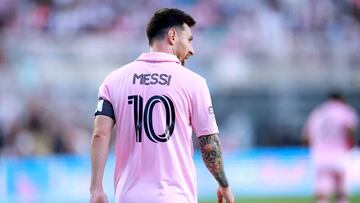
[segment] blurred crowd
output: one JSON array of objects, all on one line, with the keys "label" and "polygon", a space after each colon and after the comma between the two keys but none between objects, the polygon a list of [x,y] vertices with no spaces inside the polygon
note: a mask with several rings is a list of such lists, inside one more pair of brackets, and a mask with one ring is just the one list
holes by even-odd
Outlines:
[{"label": "blurred crowd", "polygon": [[[95,108],[97,86],[112,66],[102,71],[88,68],[92,61],[85,63],[81,58],[84,51],[98,60],[99,67],[110,65],[119,66],[129,62],[135,52],[139,54],[142,50],[136,47],[146,47],[145,31],[146,21],[155,10],[162,7],[178,7],[193,15],[197,22],[194,32],[194,44],[200,50],[191,63],[195,66],[195,70],[206,77],[211,88],[215,93],[257,83],[259,71],[293,68],[306,70],[313,66],[320,69],[346,66],[348,70],[360,69],[360,0],[256,0],[252,1],[238,0],[129,0],[0,0],[0,155],[19,156],[42,155],[57,153],[83,154],[88,152],[91,134],[92,108]],[[232,113],[229,118],[219,117],[230,122],[221,122],[224,134],[233,134],[240,131],[248,136],[231,136],[223,142],[230,148],[255,146],[253,125],[247,116]],[[105,46],[101,46],[102,38],[110,38]],[[79,83],[70,83],[73,79]],[[72,46],[81,42],[76,48]],[[102,54],[110,52],[110,56]]]},{"label": "blurred crowd", "polygon": [[[143,32],[144,23],[155,10],[162,7],[179,7],[191,13],[197,21],[200,28],[213,29],[228,27],[239,30],[246,29],[253,29],[260,24],[260,29],[264,29],[269,32],[280,32],[306,30],[322,30],[327,32],[340,31],[337,27],[346,28],[352,25],[353,21],[359,20],[359,10],[360,4],[358,0],[257,0],[249,2],[242,0],[230,0],[226,1],[218,0],[136,0],[131,2],[112,0],[30,0],[26,1],[16,0],[0,0],[1,26],[9,30],[22,32],[27,30],[34,32],[35,30],[47,32],[56,35],[84,32],[110,31],[109,30],[120,32],[132,30],[136,32]],[[273,26],[279,26],[278,29],[265,29]],[[283,37],[277,33],[275,37]]]}]

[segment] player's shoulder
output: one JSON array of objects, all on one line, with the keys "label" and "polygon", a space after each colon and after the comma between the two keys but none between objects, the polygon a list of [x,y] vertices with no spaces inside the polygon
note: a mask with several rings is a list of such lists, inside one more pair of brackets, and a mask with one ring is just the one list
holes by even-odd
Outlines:
[{"label": "player's shoulder", "polygon": [[178,67],[179,65],[178,69],[180,70],[184,77],[186,77],[188,81],[191,80],[199,82],[206,82],[206,79],[202,76],[186,67],[183,66],[179,64]]},{"label": "player's shoulder", "polygon": [[115,80],[120,77],[122,77],[128,73],[132,66],[133,67],[135,65],[134,62],[132,62],[117,68],[112,71],[106,76],[105,81],[110,81]]},{"label": "player's shoulder", "polygon": [[316,106],[315,107],[310,113],[310,119],[316,119],[320,117],[321,119],[322,115],[326,114],[326,111],[327,113],[329,109],[328,107],[328,103],[324,102],[326,103],[319,104]]},{"label": "player's shoulder", "polygon": [[350,114],[356,116],[357,116],[357,110],[352,106],[348,104],[345,104],[344,107],[345,111]]}]

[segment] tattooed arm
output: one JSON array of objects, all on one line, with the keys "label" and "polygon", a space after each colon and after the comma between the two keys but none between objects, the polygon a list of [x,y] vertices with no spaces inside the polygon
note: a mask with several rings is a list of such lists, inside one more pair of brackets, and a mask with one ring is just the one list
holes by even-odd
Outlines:
[{"label": "tattooed arm", "polygon": [[225,175],[223,164],[222,154],[221,149],[220,143],[217,134],[210,134],[212,135],[208,135],[199,137],[199,142],[203,160],[205,164],[220,186],[224,187],[228,187],[229,185]]},{"label": "tattooed arm", "polygon": [[234,197],[230,189],[224,170],[221,147],[219,139],[217,134],[212,134],[210,135],[206,135],[198,137],[203,160],[205,164],[211,173],[218,182],[220,187],[219,186],[217,194],[220,203],[223,197],[227,201],[225,202],[230,203],[234,202]]}]

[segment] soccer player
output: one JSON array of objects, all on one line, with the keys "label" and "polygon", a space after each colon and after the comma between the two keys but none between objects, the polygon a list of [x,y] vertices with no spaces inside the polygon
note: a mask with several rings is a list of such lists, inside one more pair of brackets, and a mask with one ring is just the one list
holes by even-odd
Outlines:
[{"label": "soccer player", "polygon": [[304,136],[311,148],[311,155],[314,164],[316,176],[315,191],[315,198],[317,203],[327,203],[333,192],[338,203],[348,203],[346,192],[345,183],[345,175],[344,162],[346,159],[347,152],[355,145],[355,132],[357,125],[358,119],[356,111],[344,101],[343,97],[338,93],[335,92],[330,94],[327,101],[313,110],[306,123],[304,130]]},{"label": "soccer player", "polygon": [[95,114],[94,129],[91,147],[92,170],[90,191],[91,195],[90,203],[108,202],[102,187],[102,179],[110,142],[111,133],[114,125],[116,129],[115,151],[116,159],[114,175],[115,202],[122,203],[197,203],[196,173],[193,159],[192,129],[196,134],[199,141],[204,162],[219,184],[217,196],[220,203],[224,198],[227,203],[234,203],[234,198],[224,171],[223,162],[216,121],[206,80],[183,66],[185,60],[195,53],[191,43],[193,38],[191,28],[196,23],[192,17],[180,10],[164,8],[157,11],[148,22],[146,30],[151,52],[141,54],[136,60],[114,71],[108,75],[99,89],[99,100]]}]

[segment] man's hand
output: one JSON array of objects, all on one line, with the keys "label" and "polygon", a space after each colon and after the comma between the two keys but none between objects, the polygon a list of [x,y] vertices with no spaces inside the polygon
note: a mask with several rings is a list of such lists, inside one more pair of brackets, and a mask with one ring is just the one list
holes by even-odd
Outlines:
[{"label": "man's hand", "polygon": [[106,195],[102,190],[100,191],[93,191],[91,192],[90,203],[108,203],[108,200]]},{"label": "man's hand", "polygon": [[217,191],[218,203],[223,203],[223,199],[225,199],[225,203],[234,203],[234,199],[235,199],[233,194],[230,188],[231,187],[223,187],[219,186]]}]

